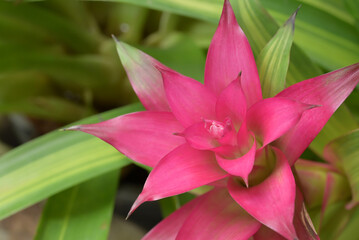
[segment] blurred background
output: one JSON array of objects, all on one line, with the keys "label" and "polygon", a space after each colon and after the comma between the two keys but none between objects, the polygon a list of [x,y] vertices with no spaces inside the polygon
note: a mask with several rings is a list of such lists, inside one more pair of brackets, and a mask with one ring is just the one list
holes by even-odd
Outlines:
[{"label": "blurred background", "polygon": [[[32,139],[70,123],[98,113],[138,101],[131,87],[117,55],[113,36],[144,51],[170,67],[202,82],[206,53],[217,24],[215,18],[221,11],[222,1],[208,0],[195,0],[200,9],[215,5],[212,15],[203,15],[185,11],[170,4],[172,1],[132,1],[97,1],[57,0],[41,1],[1,0],[0,5],[0,155]],[[299,11],[294,42],[325,72],[358,62],[359,56],[358,5],[342,0],[261,0],[262,4],[272,15],[280,26],[301,3],[303,8]],[[131,239],[126,235],[120,237],[116,232],[124,232],[121,227],[125,227],[134,239],[138,239],[162,218],[158,203],[149,204],[138,210],[125,224],[123,218],[140,191],[147,176],[146,170],[133,166],[124,168],[116,200],[115,216],[109,239]],[[33,207],[0,222],[0,240],[33,239],[43,204],[39,203]],[[359,96],[357,88],[347,102],[357,113],[359,108]]]}]

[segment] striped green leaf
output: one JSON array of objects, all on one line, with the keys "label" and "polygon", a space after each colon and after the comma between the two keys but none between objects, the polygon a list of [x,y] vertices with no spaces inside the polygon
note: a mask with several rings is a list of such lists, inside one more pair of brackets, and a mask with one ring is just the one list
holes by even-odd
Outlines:
[{"label": "striped green leaf", "polygon": [[[313,59],[317,61],[322,65],[330,69],[334,69],[346,66],[359,61],[359,47],[357,43],[359,40],[358,33],[354,26],[324,11],[303,3],[303,10],[299,15],[296,22],[297,27],[296,32],[296,38],[295,42]],[[171,12],[187,16],[212,22],[217,25],[222,7],[222,1],[212,0],[154,0],[150,1],[136,0],[109,0],[115,2],[124,2],[159,10]],[[261,1],[278,22],[284,22],[293,11],[299,6],[301,2],[294,0],[261,0]],[[244,14],[253,15],[253,11],[247,12],[243,9],[235,6],[241,5],[247,0],[232,0],[231,3],[235,8],[235,12],[239,18]],[[251,30],[266,35],[269,30],[260,28],[251,28]],[[256,4],[257,0],[253,0],[251,4]],[[255,19],[251,19],[251,21],[262,21]],[[268,42],[262,42],[263,46]]]},{"label": "striped green leaf", "polygon": [[46,240],[50,239],[55,240],[78,239],[95,240],[103,240],[107,239],[113,211],[119,173],[117,170],[97,177],[57,194],[48,199],[40,222],[35,240]]},{"label": "striped green leaf", "polygon": [[117,62],[113,62],[109,58],[93,54],[79,55],[71,57],[59,52],[59,49],[39,46],[35,46],[27,44],[7,43],[0,43],[0,50],[2,57],[0,60],[0,73],[12,73],[20,71],[37,71],[46,74],[59,84],[72,87],[90,88],[95,89],[100,87],[103,85],[107,86],[109,82],[115,81],[117,73],[115,69]]},{"label": "striped green leaf", "polygon": [[262,50],[259,55],[257,59],[257,63],[262,89],[263,97],[267,98],[272,97],[278,93],[285,88],[286,78],[290,57],[290,52],[293,40],[294,30],[294,24],[297,10],[277,32],[274,36]]},{"label": "striped green leaf", "polygon": [[354,18],[354,22],[355,26],[359,32],[359,1],[355,0],[344,0],[344,2],[347,8],[348,12],[350,12],[352,17]]},{"label": "striped green leaf", "polygon": [[359,158],[359,129],[356,130],[336,139],[330,143],[328,145],[325,150],[325,155],[330,161],[334,162],[341,167],[348,178],[350,185],[352,193],[352,200],[349,206],[353,206],[359,202],[359,164],[358,166]]},{"label": "striped green leaf", "polygon": [[[22,209],[65,189],[104,173],[117,169],[128,164],[129,160],[112,147],[98,139],[86,134],[79,132],[62,132],[56,131],[40,137],[9,152],[0,158],[0,220]],[[135,104],[113,110],[87,119],[73,124],[84,123],[99,122],[100,120],[107,119],[123,114],[144,109],[140,104]]]},{"label": "striped green leaf", "polygon": [[199,19],[212,22],[214,23],[218,23],[219,17],[221,13],[223,2],[216,0],[153,0],[149,1],[137,0],[105,0],[108,2],[120,2],[133,4],[144,7],[158,10],[165,11]]},{"label": "striped green leaf", "polygon": [[[350,24],[353,25],[355,21],[353,17],[348,14],[348,10],[347,10],[345,5],[345,1],[331,0],[296,0],[302,3],[305,3],[312,6],[317,8],[330,14],[341,20]],[[357,1],[355,0],[346,0],[349,1]]]},{"label": "striped green leaf", "polygon": [[[258,0],[239,0],[234,2],[234,7],[239,10],[238,19],[250,42],[255,55],[259,54],[260,50],[264,48],[266,44],[276,32],[279,27],[266,11]],[[330,141],[357,127],[357,124],[354,118],[344,104],[337,111],[328,122],[320,133],[309,147],[321,157],[324,146]],[[291,60],[289,66],[287,77],[287,85],[291,85],[298,82],[323,74],[323,71],[314,64],[294,42],[291,51]]]},{"label": "striped green leaf", "polygon": [[[327,69],[333,70],[353,64],[359,61],[359,34],[355,26],[349,24],[321,10],[306,4],[302,4],[302,9],[298,15],[296,22],[296,34],[295,41],[306,53],[311,59]],[[296,0],[261,0],[262,3],[272,16],[279,22],[284,22],[289,14],[295,10],[301,4]]]}]

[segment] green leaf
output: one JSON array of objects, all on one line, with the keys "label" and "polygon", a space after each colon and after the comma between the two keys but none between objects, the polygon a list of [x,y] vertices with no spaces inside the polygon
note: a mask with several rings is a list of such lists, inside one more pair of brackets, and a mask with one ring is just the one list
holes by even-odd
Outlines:
[{"label": "green leaf", "polygon": [[169,67],[185,75],[193,78],[202,82],[203,82],[204,75],[205,57],[203,51],[189,38],[182,34],[177,33],[173,33],[166,36],[166,38],[162,40],[162,48],[158,48],[146,47],[139,46],[139,48],[156,59],[165,64]]},{"label": "green leaf", "polygon": [[29,97],[25,99],[20,99],[13,101],[0,101],[0,114],[5,114],[17,112],[18,113],[23,113],[30,116],[43,119],[47,119],[59,122],[66,123],[78,120],[90,115],[94,114],[94,111],[83,106],[74,103],[68,100],[57,97],[49,96],[35,96],[33,97]]},{"label": "green leaf", "polygon": [[[296,32],[295,43],[302,48],[311,59],[327,69],[333,70],[353,64],[359,61],[359,35],[357,30],[354,26],[342,21],[335,17],[325,12],[306,4],[302,4],[302,9],[297,17],[296,24]],[[261,0],[262,3],[269,12],[278,22],[282,22],[286,20],[288,15],[296,9],[300,3],[295,0]]]},{"label": "green leaf", "polygon": [[51,239],[55,240],[78,239],[94,240],[107,239],[113,211],[119,173],[117,170],[92,179],[53,196],[48,200],[44,209],[35,240],[46,240]]},{"label": "green leaf", "polygon": [[285,84],[287,72],[289,64],[290,56],[290,52],[293,40],[294,30],[294,26],[295,18],[297,14],[298,9],[277,32],[274,36],[262,50],[257,59],[257,63],[258,67],[259,75],[262,87],[262,93],[264,98],[272,97],[281,91],[285,88]]},{"label": "green leaf", "polygon": [[[345,5],[345,1],[331,0],[297,0],[300,2],[305,3],[312,6],[317,8],[330,14],[341,20],[353,25],[355,21],[353,17],[349,15]],[[351,1],[351,0],[347,0],[347,1]],[[353,0],[353,1],[357,1],[355,0]]]},{"label": "green leaf", "polygon": [[[358,62],[359,58],[359,47],[357,43],[359,40],[358,33],[355,27],[325,12],[304,3],[302,10],[298,17],[295,25],[297,25],[295,42],[306,51],[309,56],[325,67],[332,70]],[[150,1],[136,0],[110,0],[117,2],[124,2],[159,10],[166,11],[212,22],[217,24],[222,7],[222,1],[212,0],[154,0]],[[288,17],[300,4],[297,0],[262,0],[261,2],[268,8],[278,22],[284,22]],[[246,0],[232,0],[231,2],[239,19],[243,15],[254,15],[253,8],[250,13],[246,11],[247,7],[243,8],[235,7],[244,4],[256,4],[257,0],[250,1],[253,3],[247,3]],[[257,35],[262,34],[268,36],[268,30],[273,31],[272,26],[270,29],[256,28],[251,28],[246,34],[250,31],[256,31]],[[261,21],[256,18],[251,17],[251,21]],[[264,46],[268,41],[260,43]],[[243,21],[241,25],[243,28]]]},{"label": "green leaf", "polygon": [[181,15],[192,17],[215,23],[218,23],[219,17],[221,13],[223,2],[216,0],[153,0],[149,1],[137,0],[109,0],[109,2],[120,2],[133,4],[153,9],[174,13]]},{"label": "green leaf", "polygon": [[345,202],[337,202],[339,203],[329,204],[324,215],[323,221],[320,227],[318,226],[320,219],[321,206],[313,210],[309,211],[310,216],[313,221],[313,223],[319,231],[320,239],[323,240],[337,240],[343,230],[346,226],[350,218],[351,212],[345,208]]},{"label": "green leaf", "polygon": [[344,1],[346,5],[348,10],[354,18],[355,23],[354,23],[358,31],[359,31],[359,2],[356,0],[344,0]]},{"label": "green leaf", "polygon": [[340,167],[342,168],[344,172],[347,176],[349,181],[352,193],[352,202],[347,206],[353,206],[359,203],[359,163],[358,165],[359,157],[359,128],[331,142],[326,146],[325,153],[326,158],[332,162],[336,163]]},{"label": "green leaf", "polygon": [[2,53],[2,57],[0,60],[0,72],[5,73],[12,73],[20,71],[36,71],[46,74],[59,84],[72,87],[73,88],[91,88],[95,89],[101,86],[115,81],[117,77],[115,68],[117,65],[112,60],[102,56],[93,54],[89,55],[79,55],[71,57],[58,52],[56,49],[46,47],[12,43],[0,43],[0,52]]},{"label": "green leaf", "polygon": [[[0,220],[26,207],[65,189],[109,171],[117,169],[129,163],[128,159],[111,146],[92,136],[79,132],[57,132],[50,133],[21,146],[9,152],[0,158]],[[143,110],[143,107],[139,104],[135,104],[113,110],[87,119],[74,124],[95,122],[131,112]]]},{"label": "green leaf", "polygon": [[88,52],[97,52],[101,37],[93,32],[87,31],[82,27],[77,25],[63,17],[38,6],[34,3],[29,3],[23,2],[16,4],[5,1],[0,1],[0,10],[2,13],[0,16],[0,33],[2,37],[11,41],[34,42],[39,42],[46,43],[55,41],[60,42],[77,52],[83,53]]},{"label": "green leaf", "polygon": [[[296,177],[297,183],[300,185],[301,191],[304,195],[306,205],[308,208],[312,208],[317,207],[322,205],[324,200],[326,200],[328,204],[348,199],[350,196],[350,188],[347,180],[344,174],[333,171],[332,166],[321,163],[316,162],[307,160],[300,159],[295,163]],[[326,193],[330,193],[329,194],[326,199],[324,199]]]},{"label": "green leaf", "polygon": [[[250,42],[256,56],[260,51],[277,31],[278,27],[276,23],[265,10],[258,0],[239,0],[232,3],[234,7],[239,10],[238,19],[239,22]],[[330,141],[340,136],[344,133],[352,130],[357,127],[357,123],[346,106],[342,105],[331,118],[320,133],[309,147],[319,156],[321,156],[324,146]],[[293,44],[291,51],[291,60],[289,66],[287,77],[287,85],[291,85],[298,82],[323,74],[322,70],[312,62],[296,44]]]},{"label": "green leaf", "polygon": [[357,207],[351,211],[351,215],[349,221],[343,231],[337,239],[338,240],[346,240],[354,238],[352,237],[358,235],[359,217],[359,207]]}]

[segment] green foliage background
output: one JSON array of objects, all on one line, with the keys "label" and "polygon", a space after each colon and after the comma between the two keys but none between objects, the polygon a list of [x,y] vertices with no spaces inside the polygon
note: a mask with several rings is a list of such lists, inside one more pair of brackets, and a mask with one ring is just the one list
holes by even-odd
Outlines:
[{"label": "green foliage background", "polygon": [[[24,1],[0,1],[0,115],[20,113],[32,119],[44,119],[59,127],[103,111],[115,109],[79,122],[92,122],[143,109],[132,90],[117,55],[115,43],[111,37],[112,33],[119,39],[135,46],[153,56],[168,66],[199,81],[203,81],[205,55],[219,19],[223,2],[218,0],[151,0],[74,1],[70,0]],[[111,218],[118,178],[121,168],[132,162],[127,158],[97,139],[81,133],[67,133],[55,131],[32,141],[11,151],[0,158],[0,218],[4,218],[39,201],[48,198],[36,239],[84,239],[106,239]],[[250,42],[262,76],[278,79],[278,89],[288,85],[358,62],[359,58],[359,4],[357,0],[231,0],[238,20]],[[359,115],[359,93],[357,88],[333,117],[305,154],[306,157],[322,161],[324,148],[327,144],[340,158],[343,174],[354,190],[349,195],[358,200],[359,171],[353,171],[359,162],[359,139],[357,134]],[[345,201],[333,201],[327,211],[321,230],[322,239],[344,239],[356,233],[355,223],[359,221],[358,207],[349,211],[344,208]],[[278,39],[283,38],[287,45],[282,51],[268,52],[267,43],[276,45],[274,35],[300,4],[301,6],[296,19],[294,36],[285,29]],[[283,53],[290,58],[289,69],[281,63],[276,72],[268,68],[268,61],[277,61],[275,57]],[[176,197],[163,202],[163,211],[167,214],[178,207]],[[311,212],[315,224],[319,225],[314,207]],[[268,89],[268,96],[275,94]],[[65,212],[57,206],[64,206]]]}]

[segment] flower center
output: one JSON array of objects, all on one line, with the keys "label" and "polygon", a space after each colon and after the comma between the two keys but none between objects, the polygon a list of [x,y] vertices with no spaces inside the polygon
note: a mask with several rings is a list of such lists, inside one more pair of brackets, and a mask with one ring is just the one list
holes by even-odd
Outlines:
[{"label": "flower center", "polygon": [[230,120],[227,120],[226,123],[218,122],[220,121],[210,120],[205,120],[205,126],[204,126],[211,135],[213,137],[217,139],[219,139],[223,138],[225,134],[231,130],[231,124]]}]

